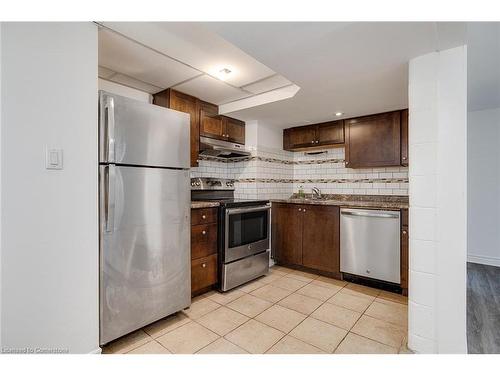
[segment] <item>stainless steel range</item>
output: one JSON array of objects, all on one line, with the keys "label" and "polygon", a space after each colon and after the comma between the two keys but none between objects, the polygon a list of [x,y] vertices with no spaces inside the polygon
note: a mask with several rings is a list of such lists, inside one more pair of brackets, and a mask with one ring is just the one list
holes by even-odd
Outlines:
[{"label": "stainless steel range", "polygon": [[234,185],[231,180],[210,178],[192,178],[191,183],[191,197],[193,201],[216,201],[220,203],[219,216],[218,251],[219,289],[224,292],[268,273],[269,269],[270,227],[270,204],[268,200],[239,200],[234,198]]}]

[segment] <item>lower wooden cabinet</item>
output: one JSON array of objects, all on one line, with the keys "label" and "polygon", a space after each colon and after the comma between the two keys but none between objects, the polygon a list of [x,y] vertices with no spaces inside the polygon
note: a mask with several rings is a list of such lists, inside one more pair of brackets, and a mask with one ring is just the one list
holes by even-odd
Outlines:
[{"label": "lower wooden cabinet", "polygon": [[409,242],[408,219],[408,210],[404,208],[401,212],[401,235],[400,239],[401,243],[401,286],[403,295],[408,295],[408,290],[409,258]]},{"label": "lower wooden cabinet", "polygon": [[210,287],[217,283],[217,255],[215,254],[210,256],[192,260],[191,265],[191,289],[193,295]]},{"label": "lower wooden cabinet", "polygon": [[218,235],[217,212],[217,208],[191,209],[191,220],[192,224],[191,229],[191,291],[192,295],[198,294],[212,287],[217,284],[217,257]]},{"label": "lower wooden cabinet", "polygon": [[335,206],[288,204],[274,203],[272,209],[272,245],[274,257],[279,264],[301,266],[325,272],[340,278],[339,259],[340,254],[339,249],[340,238],[339,233],[339,208]]}]

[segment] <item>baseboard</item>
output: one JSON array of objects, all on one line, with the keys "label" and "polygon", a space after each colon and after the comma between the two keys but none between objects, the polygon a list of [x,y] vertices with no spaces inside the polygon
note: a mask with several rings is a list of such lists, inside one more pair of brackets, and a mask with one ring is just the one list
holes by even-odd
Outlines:
[{"label": "baseboard", "polygon": [[97,349],[95,349],[88,353],[89,354],[102,354],[102,350],[99,346]]},{"label": "baseboard", "polygon": [[500,258],[494,257],[481,256],[477,255],[469,254],[467,257],[467,261],[472,263],[476,263],[480,264],[493,266],[500,267]]}]

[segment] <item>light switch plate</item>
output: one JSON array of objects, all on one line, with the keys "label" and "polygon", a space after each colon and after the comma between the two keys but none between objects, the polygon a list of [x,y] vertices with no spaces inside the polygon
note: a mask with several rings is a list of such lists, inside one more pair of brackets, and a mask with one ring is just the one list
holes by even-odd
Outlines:
[{"label": "light switch plate", "polygon": [[63,153],[62,149],[57,149],[47,148],[46,151],[46,169],[60,170],[63,169]]}]

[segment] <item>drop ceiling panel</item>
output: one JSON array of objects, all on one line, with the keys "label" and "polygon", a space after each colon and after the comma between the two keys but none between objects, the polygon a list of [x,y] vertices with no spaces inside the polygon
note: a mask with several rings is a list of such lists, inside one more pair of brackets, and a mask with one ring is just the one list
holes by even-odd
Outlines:
[{"label": "drop ceiling panel", "polygon": [[163,88],[167,88],[185,80],[192,78],[200,74],[198,71],[128,39],[111,31],[100,28],[99,33],[99,65],[103,67],[136,79],[148,84]]},{"label": "drop ceiling panel", "polygon": [[254,94],[258,94],[279,88],[293,84],[284,77],[280,75],[274,75],[270,77],[257,82],[243,87],[246,91],[250,91]]},{"label": "drop ceiling panel", "polygon": [[224,80],[234,86],[241,87],[275,74],[273,70],[227,41],[216,33],[199,23],[185,22],[103,22],[102,24],[116,31],[169,56],[173,57],[193,67],[214,77],[224,68],[228,68],[233,72]]},{"label": "drop ceiling panel", "polygon": [[163,90],[164,89],[135,79],[131,77],[121,74],[117,73],[107,80],[117,83],[130,87],[146,92],[150,94],[154,94]]},{"label": "drop ceiling panel", "polygon": [[203,75],[182,84],[175,86],[174,88],[182,92],[199,98],[205,101],[216,104],[221,104],[247,97],[252,95],[241,90],[230,86],[221,81],[206,75]]}]

